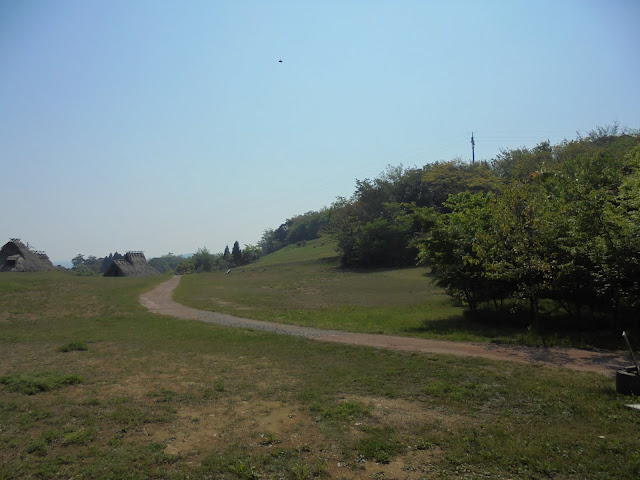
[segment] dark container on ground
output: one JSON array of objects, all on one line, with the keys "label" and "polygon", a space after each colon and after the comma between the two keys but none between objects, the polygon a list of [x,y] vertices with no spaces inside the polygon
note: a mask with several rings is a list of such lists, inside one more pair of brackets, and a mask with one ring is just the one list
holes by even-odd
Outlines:
[{"label": "dark container on ground", "polygon": [[635,366],[629,366],[617,371],[616,378],[616,391],[619,393],[629,395],[635,395],[640,396],[640,376]]}]

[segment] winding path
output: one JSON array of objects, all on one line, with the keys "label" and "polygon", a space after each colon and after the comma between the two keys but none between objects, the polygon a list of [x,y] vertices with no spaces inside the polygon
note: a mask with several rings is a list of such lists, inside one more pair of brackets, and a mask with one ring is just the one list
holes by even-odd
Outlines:
[{"label": "winding path", "polygon": [[181,276],[175,276],[139,297],[141,304],[154,313],[173,316],[178,318],[195,320],[232,327],[248,328],[310,338],[321,341],[413,352],[444,354],[467,357],[480,357],[495,360],[520,362],[567,368],[579,371],[591,371],[614,377],[617,369],[630,364],[629,356],[622,351],[606,352],[599,352],[565,348],[528,347],[434,340],[421,338],[346,332],[283,324],[248,319],[220,313],[200,310],[182,305],[173,300],[173,293],[180,281]]}]

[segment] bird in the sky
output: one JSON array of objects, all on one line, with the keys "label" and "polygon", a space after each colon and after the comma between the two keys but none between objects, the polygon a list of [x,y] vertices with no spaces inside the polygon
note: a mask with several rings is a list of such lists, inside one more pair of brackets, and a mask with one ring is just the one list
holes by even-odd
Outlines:
[{"label": "bird in the sky", "polygon": [[280,58],[279,63],[283,63],[283,62]]}]

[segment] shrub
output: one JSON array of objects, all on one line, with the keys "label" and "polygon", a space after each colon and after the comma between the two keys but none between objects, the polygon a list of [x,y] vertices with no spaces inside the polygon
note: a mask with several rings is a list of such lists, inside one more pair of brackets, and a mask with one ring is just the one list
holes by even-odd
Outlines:
[{"label": "shrub", "polygon": [[89,349],[88,348],[87,345],[83,342],[72,342],[70,343],[59,347],[58,351],[61,352],[81,351],[85,351]]},{"label": "shrub", "polygon": [[369,429],[368,436],[360,440],[357,445],[357,449],[360,456],[368,460],[374,460],[380,463],[389,463],[393,457],[403,452],[404,448],[402,444],[394,438],[390,429],[377,429],[373,428]]},{"label": "shrub", "polygon": [[6,386],[10,391],[22,393],[28,395],[33,395],[37,393],[53,390],[68,385],[74,385],[82,383],[83,379],[77,375],[65,375],[55,372],[38,372],[27,374],[21,374],[19,373],[0,377],[0,383]]}]

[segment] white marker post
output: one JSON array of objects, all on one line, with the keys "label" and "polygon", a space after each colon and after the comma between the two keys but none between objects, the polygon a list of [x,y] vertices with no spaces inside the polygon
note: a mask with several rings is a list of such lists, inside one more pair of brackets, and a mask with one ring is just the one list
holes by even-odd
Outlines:
[{"label": "white marker post", "polygon": [[622,335],[626,342],[629,349],[636,368],[636,374],[640,376],[640,368],[637,361],[626,332],[627,331],[623,331]]}]

